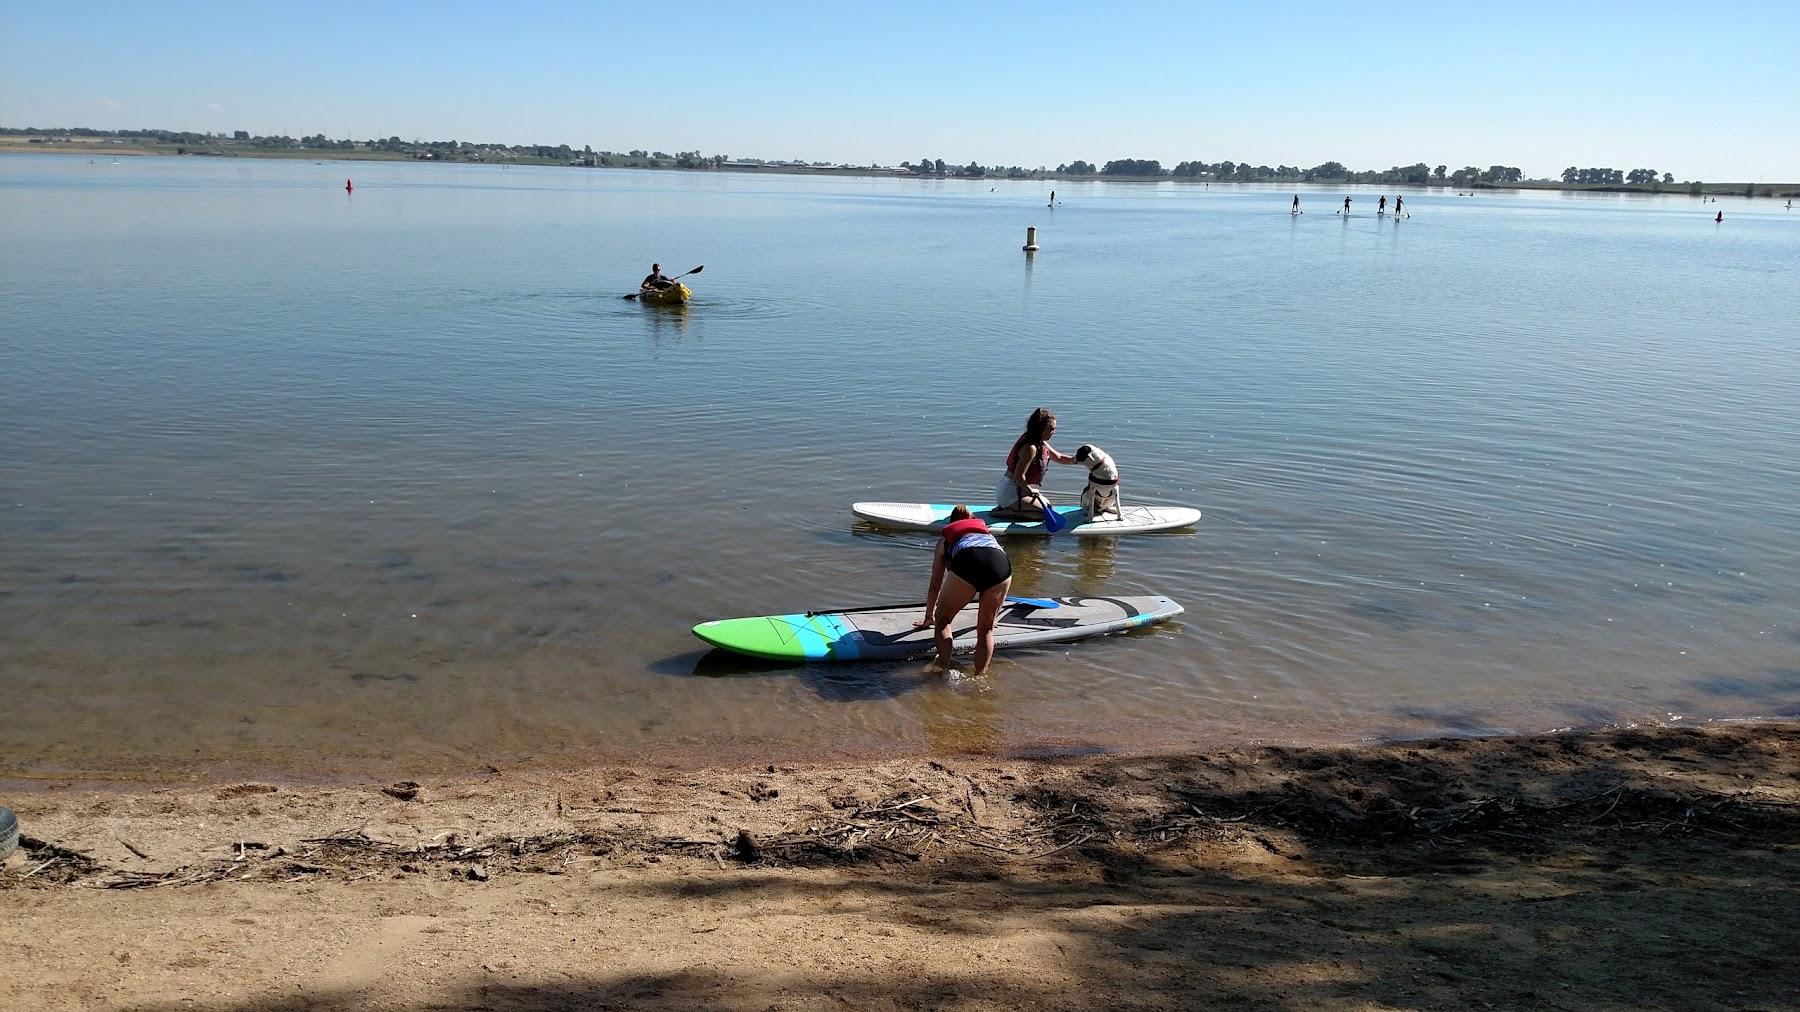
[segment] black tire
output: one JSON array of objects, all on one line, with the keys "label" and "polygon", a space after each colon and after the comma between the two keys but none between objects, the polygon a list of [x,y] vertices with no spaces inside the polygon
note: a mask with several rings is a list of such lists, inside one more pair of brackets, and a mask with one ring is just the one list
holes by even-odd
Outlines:
[{"label": "black tire", "polygon": [[21,836],[17,819],[13,811],[4,806],[0,806],[0,861],[4,861],[17,847]]}]

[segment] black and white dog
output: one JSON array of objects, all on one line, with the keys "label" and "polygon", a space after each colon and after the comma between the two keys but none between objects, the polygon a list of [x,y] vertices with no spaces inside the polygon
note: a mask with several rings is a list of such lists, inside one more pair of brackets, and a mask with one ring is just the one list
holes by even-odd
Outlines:
[{"label": "black and white dog", "polygon": [[1094,520],[1107,513],[1122,519],[1119,485],[1119,470],[1110,455],[1100,448],[1090,444],[1082,444],[1075,453],[1076,461],[1085,465],[1089,471],[1086,485],[1081,494],[1081,503],[1089,520]]}]

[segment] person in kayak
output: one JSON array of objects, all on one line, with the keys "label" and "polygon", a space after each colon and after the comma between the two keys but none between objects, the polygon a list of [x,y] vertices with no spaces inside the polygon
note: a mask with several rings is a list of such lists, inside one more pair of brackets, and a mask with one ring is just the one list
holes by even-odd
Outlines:
[{"label": "person in kayak", "polygon": [[953,620],[973,599],[978,601],[973,673],[977,676],[984,674],[994,656],[994,628],[1010,586],[1012,571],[1007,555],[982,520],[974,518],[966,505],[955,506],[934,547],[932,567],[923,619],[914,623],[915,628],[932,628],[939,667],[950,668],[954,637],[949,629]]},{"label": "person in kayak", "polygon": [[651,273],[641,282],[640,290],[667,288],[673,281],[662,273],[659,263],[653,263]]},{"label": "person in kayak", "polygon": [[1031,518],[1041,517],[1047,503],[1038,487],[1042,480],[1049,460],[1064,464],[1075,464],[1074,456],[1056,451],[1047,441],[1057,426],[1056,416],[1047,408],[1039,407],[1029,417],[1025,431],[1014,443],[1006,459],[1006,469],[996,486],[996,516]]}]

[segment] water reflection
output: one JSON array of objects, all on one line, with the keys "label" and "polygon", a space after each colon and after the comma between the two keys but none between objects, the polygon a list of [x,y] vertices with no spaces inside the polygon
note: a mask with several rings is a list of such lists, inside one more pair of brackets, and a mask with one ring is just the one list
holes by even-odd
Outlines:
[{"label": "water reflection", "polygon": [[1027,589],[1042,585],[1047,570],[1051,539],[1046,537],[1014,537],[1004,540],[1003,545],[1012,567],[1013,593],[1020,593]]},{"label": "water reflection", "polygon": [[753,678],[766,677],[792,679],[825,702],[850,703],[890,699],[916,691],[927,682],[937,680],[937,676],[924,676],[919,673],[919,666],[911,662],[861,663],[846,664],[822,662],[809,663],[759,658],[716,648],[696,653],[692,652],[660,659],[647,666],[647,670],[677,677],[730,678]]},{"label": "water reflection", "polygon": [[687,303],[667,306],[644,306],[643,310],[647,318],[653,347],[659,350],[666,344],[678,345],[688,329],[690,322],[690,308]]},{"label": "water reflection", "polygon": [[816,663],[801,666],[797,672],[799,680],[821,700],[834,703],[850,703],[889,699],[919,690],[923,683],[916,667],[909,663],[893,664],[870,663],[854,664]]},{"label": "water reflection", "polygon": [[1079,551],[1076,560],[1077,591],[1083,595],[1100,595],[1108,592],[1107,584],[1114,578],[1118,538],[1108,536],[1078,538]]}]

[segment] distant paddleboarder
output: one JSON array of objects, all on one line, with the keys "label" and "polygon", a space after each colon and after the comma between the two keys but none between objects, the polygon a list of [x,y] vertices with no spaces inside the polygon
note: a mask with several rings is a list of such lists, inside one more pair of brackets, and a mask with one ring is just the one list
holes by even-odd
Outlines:
[{"label": "distant paddleboarder", "polygon": [[1341,213],[1347,216],[1350,214],[1351,202],[1351,197],[1347,195],[1344,199],[1343,206]]},{"label": "distant paddleboarder", "polygon": [[1722,223],[1723,214],[1722,210],[1716,213],[1715,219],[1715,223]]},{"label": "distant paddleboarder", "polygon": [[1387,203],[1387,199],[1384,194],[1379,198],[1378,205],[1378,216],[1385,214]]},{"label": "distant paddleboarder", "polygon": [[1047,205],[1053,207],[1056,205],[1056,195],[1054,190],[1051,190],[1049,196],[1049,201]]},{"label": "distant paddleboarder", "polygon": [[353,192],[353,184],[352,180],[347,178],[345,186],[346,192],[349,193]]},{"label": "distant paddleboarder", "polygon": [[1395,199],[1394,210],[1396,217],[1398,217],[1402,214],[1403,202],[1403,196],[1397,195]]},{"label": "distant paddleboarder", "polygon": [[1296,193],[1293,197],[1291,208],[1291,214],[1298,214],[1302,213],[1300,206],[1300,199]]}]

